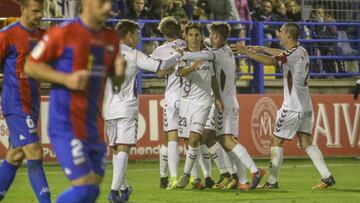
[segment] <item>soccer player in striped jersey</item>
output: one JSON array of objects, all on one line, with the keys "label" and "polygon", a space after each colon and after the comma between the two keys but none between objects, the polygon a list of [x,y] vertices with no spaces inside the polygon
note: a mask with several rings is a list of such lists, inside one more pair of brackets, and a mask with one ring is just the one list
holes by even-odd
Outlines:
[{"label": "soccer player in striped jersey", "polygon": [[122,40],[120,47],[123,56],[127,63],[126,68],[126,75],[125,80],[121,86],[114,86],[109,79],[107,82],[104,106],[104,117],[106,121],[106,131],[109,138],[109,144],[113,153],[113,176],[111,190],[109,197],[110,202],[124,202],[124,197],[119,197],[118,191],[120,190],[120,187],[123,182],[128,160],[128,154],[131,147],[136,145],[137,139],[138,102],[135,79],[137,74],[141,69],[158,73],[159,75],[167,74],[169,69],[173,68],[181,58],[183,51],[178,49],[171,54],[168,58],[161,60],[157,60],[148,56],[136,49],[136,47],[139,41],[139,28],[137,23],[129,20],[122,20],[117,24],[116,29]]},{"label": "soccer player in striped jersey", "polygon": [[38,28],[43,14],[43,0],[20,0],[21,10],[21,16],[19,21],[11,24],[0,31],[0,63],[4,72],[4,76],[2,94],[2,111],[9,130],[10,145],[4,161],[0,167],[0,202],[4,197],[6,192],[15,178],[16,172],[25,157],[27,159],[28,175],[34,192],[39,202],[51,202],[49,189],[42,165],[43,154],[41,144],[37,132],[37,124],[39,115],[40,103],[40,99],[39,86],[38,82],[28,77],[24,73],[24,67],[25,59],[30,52],[43,35],[44,31]]},{"label": "soccer player in striped jersey", "polygon": [[[318,147],[311,144],[312,114],[313,111],[308,82],[309,78],[309,69],[310,65],[309,56],[306,50],[298,44],[298,40],[301,30],[300,26],[295,23],[286,23],[281,27],[279,35],[281,45],[287,50],[272,49],[260,46],[251,46],[247,48],[237,43],[234,47],[240,54],[245,54],[250,58],[266,65],[275,65],[283,68],[284,80],[284,100],[282,106],[277,113],[276,123],[271,142],[271,154],[270,171],[269,180],[260,188],[271,189],[279,188],[278,181],[278,174],[283,158],[283,144],[285,140],[292,140],[296,135],[299,140],[300,147],[305,150],[322,177],[321,182],[311,188],[316,189],[321,189],[329,187],[335,184],[334,178],[327,167],[322,154]],[[262,52],[262,51],[270,55],[265,55],[257,52]]]},{"label": "soccer player in striped jersey", "polygon": [[[164,144],[161,145],[159,156],[160,168],[160,187],[165,188],[172,189],[176,187],[177,175],[177,170],[179,161],[178,140],[178,126],[179,110],[180,88],[180,78],[175,75],[175,71],[173,71],[166,76],[165,97],[164,95],[165,103],[163,115],[164,124],[163,122],[164,134]],[[165,17],[160,23],[158,28],[166,40],[164,44],[156,48],[150,56],[157,59],[166,59],[178,48],[186,49],[186,42],[180,38],[182,34],[180,25],[174,17]],[[167,166],[170,174],[170,181],[168,180],[167,173]]]},{"label": "soccer player in striped jersey", "polygon": [[103,102],[103,96],[106,78],[111,76],[116,86],[120,86],[124,75],[124,62],[119,53],[119,44],[120,40],[116,33],[103,27],[103,24],[110,14],[111,0],[82,0],[82,10],[80,17],[52,28],[48,32],[32,51],[30,58],[25,65],[25,72],[31,77],[53,83],[50,93],[49,120],[49,137],[59,163],[68,179],[70,179],[72,186],[58,196],[57,202],[71,203],[76,202],[95,202],[99,194],[99,187],[105,171],[106,163],[106,148],[104,130],[104,122],[101,111]]}]

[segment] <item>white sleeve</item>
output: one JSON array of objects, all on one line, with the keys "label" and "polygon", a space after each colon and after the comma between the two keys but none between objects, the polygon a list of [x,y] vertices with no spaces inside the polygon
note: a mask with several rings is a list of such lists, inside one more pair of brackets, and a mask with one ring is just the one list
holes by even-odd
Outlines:
[{"label": "white sleeve", "polygon": [[164,70],[169,69],[176,65],[179,61],[181,57],[181,54],[177,52],[174,52],[169,58],[162,60],[160,66],[159,64],[159,68],[160,70]]},{"label": "white sleeve", "polygon": [[211,51],[200,51],[196,52],[189,52],[185,53],[183,57],[180,59],[185,60],[192,61],[200,59],[201,60],[208,60],[206,61],[214,60],[215,58],[215,56],[213,52]]},{"label": "white sleeve", "polygon": [[136,66],[141,69],[154,72],[158,72],[157,71],[161,63],[161,61],[156,60],[146,55],[140,51],[136,50],[135,52],[136,58]]}]

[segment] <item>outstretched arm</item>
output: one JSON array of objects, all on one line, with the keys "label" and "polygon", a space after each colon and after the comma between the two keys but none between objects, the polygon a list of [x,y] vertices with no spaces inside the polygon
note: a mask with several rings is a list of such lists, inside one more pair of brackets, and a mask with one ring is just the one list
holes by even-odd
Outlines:
[{"label": "outstretched arm", "polygon": [[270,56],[263,54],[258,53],[251,51],[244,46],[242,45],[237,45],[236,47],[232,47],[237,51],[237,53],[246,55],[250,58],[256,61],[264,64],[265,65],[277,65],[276,61]]},{"label": "outstretched arm", "polygon": [[263,46],[247,46],[245,47],[251,51],[257,52],[260,53],[258,52],[263,52],[272,56],[276,56],[281,54],[283,51],[284,50],[273,48],[271,48]]}]

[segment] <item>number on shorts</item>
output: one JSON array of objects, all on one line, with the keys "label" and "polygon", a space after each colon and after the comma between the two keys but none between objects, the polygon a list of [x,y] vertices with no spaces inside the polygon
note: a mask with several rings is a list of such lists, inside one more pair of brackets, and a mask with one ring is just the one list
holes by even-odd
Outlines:
[{"label": "number on shorts", "polygon": [[187,127],[185,126],[187,126],[186,117],[179,117],[179,126]]},{"label": "number on shorts", "polygon": [[74,140],[71,140],[72,153],[73,161],[75,165],[80,165],[84,163],[85,162],[85,158],[83,152],[83,145],[81,141],[77,139],[72,139]]}]

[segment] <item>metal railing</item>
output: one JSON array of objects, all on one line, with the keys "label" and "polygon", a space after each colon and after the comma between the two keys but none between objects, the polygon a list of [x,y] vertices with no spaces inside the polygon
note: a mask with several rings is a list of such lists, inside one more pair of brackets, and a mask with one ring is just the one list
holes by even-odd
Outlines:
[{"label": "metal railing", "polygon": [[[322,78],[331,77],[346,77],[359,76],[360,74],[359,70],[360,64],[360,22],[333,22],[329,23],[309,22],[299,22],[302,28],[308,27],[325,26],[337,26],[341,29],[352,27],[356,34],[354,37],[348,37],[347,39],[329,38],[305,38],[305,32],[303,32],[299,41],[307,48],[311,49],[315,46],[319,46],[323,43],[330,43],[330,46],[337,46],[333,43],[345,43],[350,46],[353,50],[357,51],[357,54],[347,55],[341,55],[337,54],[331,55],[324,55],[314,54],[311,50],[309,51],[311,64],[321,63],[325,61],[337,61],[335,62],[351,60],[352,61],[357,60],[357,71],[351,72],[325,72],[321,69],[317,72],[313,70],[310,74],[311,77],[318,77]],[[283,23],[279,22],[231,21],[226,22],[230,24],[238,24],[247,25],[252,28],[247,31],[247,37],[243,38],[228,38],[229,43],[234,43],[238,41],[244,41],[249,45],[264,45],[267,43],[276,43],[280,40],[274,38],[270,39],[265,39],[265,29],[269,26],[276,26],[280,27]],[[238,72],[237,75],[242,76],[247,75],[252,77],[252,88],[254,93],[264,93],[264,76],[270,76],[281,77],[283,73],[279,72],[269,74],[265,74],[264,69],[262,64],[247,59],[248,72]],[[157,78],[156,74],[140,71],[137,77],[138,92],[142,94],[142,80],[145,78]],[[143,37],[141,30],[140,31],[140,41],[137,47],[142,51],[144,42],[159,41],[164,41],[164,38],[155,37],[155,38]],[[140,20],[139,18],[138,22],[141,28],[144,24],[151,23],[159,23],[159,20]],[[71,20],[71,19],[46,18],[42,21],[61,22]],[[208,24],[215,21],[210,20],[193,21],[198,23]],[[118,19],[110,19],[106,22],[112,24],[118,23]],[[245,56],[236,56],[237,61]],[[253,67],[253,73],[249,70],[252,65]]]}]

